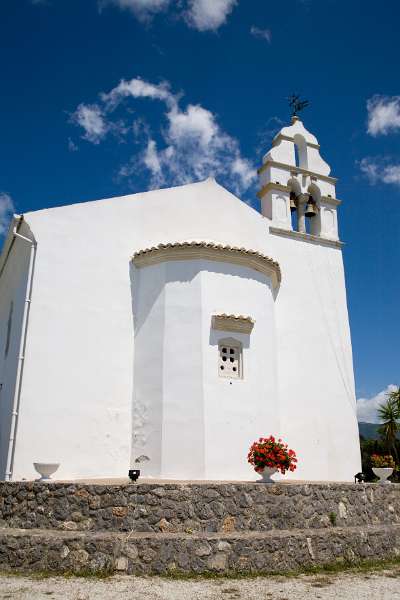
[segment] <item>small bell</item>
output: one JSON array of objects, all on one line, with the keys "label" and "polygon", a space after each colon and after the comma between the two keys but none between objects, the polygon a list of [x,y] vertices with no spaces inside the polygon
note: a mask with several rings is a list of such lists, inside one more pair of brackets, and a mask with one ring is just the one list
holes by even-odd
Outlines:
[{"label": "small bell", "polygon": [[290,192],[290,208],[291,212],[293,212],[297,210],[297,203],[296,196],[294,192]]},{"label": "small bell", "polygon": [[316,204],[314,200],[310,195],[307,203],[305,212],[305,216],[311,218],[317,215],[317,209]]}]

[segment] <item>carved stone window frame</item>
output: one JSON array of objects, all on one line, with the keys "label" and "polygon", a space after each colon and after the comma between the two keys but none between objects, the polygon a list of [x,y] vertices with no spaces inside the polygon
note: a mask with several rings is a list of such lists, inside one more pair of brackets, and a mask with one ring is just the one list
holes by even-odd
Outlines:
[{"label": "carved stone window frame", "polygon": [[219,339],[218,346],[218,377],[223,379],[238,380],[243,379],[243,346],[240,341],[232,337]]}]

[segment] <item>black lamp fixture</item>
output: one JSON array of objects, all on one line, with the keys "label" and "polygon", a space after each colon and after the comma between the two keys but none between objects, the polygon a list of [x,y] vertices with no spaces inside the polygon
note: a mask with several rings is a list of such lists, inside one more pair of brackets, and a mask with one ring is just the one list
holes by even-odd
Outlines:
[{"label": "black lamp fixture", "polygon": [[130,469],[128,472],[129,478],[134,482],[136,482],[140,476],[140,470]]}]

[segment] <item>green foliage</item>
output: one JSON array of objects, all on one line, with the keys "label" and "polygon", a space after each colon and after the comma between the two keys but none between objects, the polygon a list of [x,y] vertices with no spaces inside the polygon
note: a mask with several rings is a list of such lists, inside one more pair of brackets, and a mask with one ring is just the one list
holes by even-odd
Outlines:
[{"label": "green foliage", "polygon": [[387,395],[388,400],[392,402],[397,403],[397,406],[400,407],[400,386],[398,386],[397,389],[390,392]]},{"label": "green foliage", "polygon": [[331,512],[330,514],[329,512],[329,519],[332,525],[332,526],[336,526],[337,514],[335,512]]},{"label": "green foliage", "polygon": [[382,440],[389,451],[393,451],[394,458],[396,463],[399,464],[399,454],[396,445],[397,434],[400,430],[400,425],[399,421],[400,417],[400,386],[397,389],[390,392],[387,395],[386,403],[379,408],[378,412],[380,419],[382,422],[378,430]]},{"label": "green foliage", "polygon": [[[371,455],[383,455],[391,453],[397,466],[400,464],[400,443],[397,436],[400,431],[400,387],[398,387],[386,395],[386,402],[378,409],[378,413],[381,423],[378,428],[379,440],[368,440],[360,436],[360,443],[362,463],[362,470],[366,475],[368,481],[373,481],[375,477],[372,471]],[[397,470],[391,479],[399,481],[399,471]]]}]

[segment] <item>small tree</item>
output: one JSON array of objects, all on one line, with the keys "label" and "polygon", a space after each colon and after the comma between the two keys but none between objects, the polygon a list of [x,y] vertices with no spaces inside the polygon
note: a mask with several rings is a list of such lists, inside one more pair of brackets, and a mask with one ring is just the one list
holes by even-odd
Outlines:
[{"label": "small tree", "polygon": [[390,392],[388,392],[387,397],[388,400],[393,402],[393,403],[397,404],[398,409],[400,415],[400,386],[398,386],[397,389],[393,390]]},{"label": "small tree", "polygon": [[400,425],[399,421],[400,417],[400,387],[396,390],[388,393],[386,403],[379,407],[378,414],[382,423],[381,424],[378,430],[382,440],[389,451],[393,451],[393,453],[396,463],[399,464],[398,455],[396,445],[397,434],[400,430]]}]

